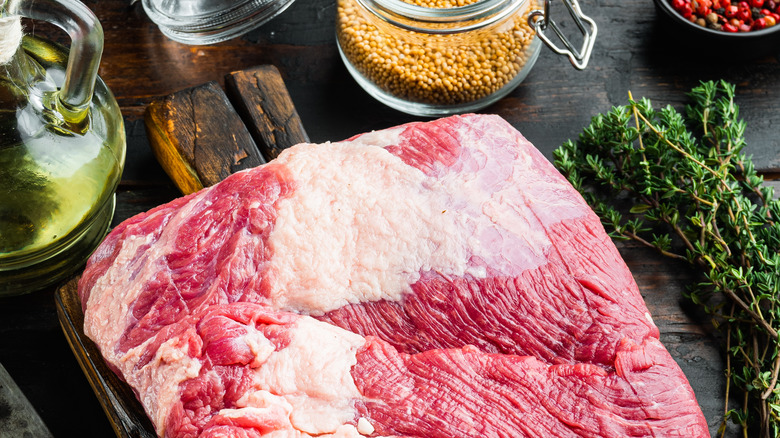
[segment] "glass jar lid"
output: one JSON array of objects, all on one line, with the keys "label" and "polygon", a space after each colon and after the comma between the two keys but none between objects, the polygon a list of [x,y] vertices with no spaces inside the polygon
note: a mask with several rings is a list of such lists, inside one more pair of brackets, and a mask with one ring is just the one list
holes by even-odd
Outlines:
[{"label": "glass jar lid", "polygon": [[176,41],[187,44],[211,44],[227,40],[241,35],[265,23],[285,10],[295,0],[143,0],[142,4],[147,14],[166,36]]}]

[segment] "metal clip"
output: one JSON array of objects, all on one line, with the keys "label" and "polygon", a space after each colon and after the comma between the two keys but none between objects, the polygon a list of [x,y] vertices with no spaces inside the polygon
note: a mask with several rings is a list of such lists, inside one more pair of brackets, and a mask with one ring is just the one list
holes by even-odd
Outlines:
[{"label": "metal clip", "polygon": [[[597,25],[592,19],[582,14],[577,0],[562,0],[583,35],[583,45],[580,51],[576,49],[563,34],[555,22],[550,16],[550,0],[545,0],[544,7],[544,11],[536,10],[530,12],[528,18],[528,23],[545,44],[556,53],[562,55],[567,55],[575,68],[582,70],[586,67],[594,44],[597,32]],[[545,33],[549,25],[566,48],[564,49],[559,48]]]}]

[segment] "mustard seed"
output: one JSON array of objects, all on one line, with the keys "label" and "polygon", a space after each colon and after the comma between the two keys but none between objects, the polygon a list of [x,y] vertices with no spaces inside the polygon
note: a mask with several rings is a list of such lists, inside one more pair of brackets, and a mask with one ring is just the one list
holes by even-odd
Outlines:
[{"label": "mustard seed", "polygon": [[[513,80],[522,69],[532,54],[530,48],[535,36],[527,21],[528,12],[533,6],[529,1],[524,8],[493,27],[464,32],[438,33],[421,33],[392,26],[384,22],[353,0],[338,0],[337,34],[339,46],[348,63],[366,79],[387,93],[404,100],[435,105],[457,105],[482,99],[496,92]],[[408,3],[427,8],[453,8],[475,3],[481,0],[403,0]]]}]

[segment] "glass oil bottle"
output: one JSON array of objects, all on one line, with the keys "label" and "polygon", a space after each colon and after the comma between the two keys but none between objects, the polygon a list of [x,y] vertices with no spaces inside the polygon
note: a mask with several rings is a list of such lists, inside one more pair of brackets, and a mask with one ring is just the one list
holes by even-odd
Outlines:
[{"label": "glass oil bottle", "polygon": [[[48,21],[64,29],[71,37],[71,49],[66,49],[48,40],[29,35],[25,35],[9,60],[0,66],[0,296],[30,292],[61,282],[78,270],[105,235],[113,217],[116,189],[121,177],[125,156],[125,136],[122,118],[116,100],[97,74],[102,48],[102,31],[96,18],[84,5],[74,0],[8,0],[5,4],[0,0],[0,20],[19,20],[19,16]],[[9,31],[0,38],[10,37]]]}]

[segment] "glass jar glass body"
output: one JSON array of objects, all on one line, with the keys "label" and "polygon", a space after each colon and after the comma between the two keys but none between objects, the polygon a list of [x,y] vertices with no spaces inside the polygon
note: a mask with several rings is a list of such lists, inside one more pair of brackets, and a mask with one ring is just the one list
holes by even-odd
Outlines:
[{"label": "glass jar glass body", "polygon": [[473,111],[486,107],[512,91],[527,75],[537,59],[541,45],[528,22],[528,14],[533,5],[531,0],[482,0],[469,5],[450,8],[423,7],[409,4],[401,0],[338,0],[337,25],[336,30],[339,50],[347,68],[356,80],[369,94],[391,107],[415,115],[436,116]]},{"label": "glass jar glass body", "polygon": [[125,135],[121,113],[114,97],[102,81],[97,79],[83,120],[76,124],[69,123],[52,109],[65,80],[69,56],[67,50],[47,40],[26,35],[19,50],[0,76],[0,296],[27,293],[55,284],[70,276],[80,267],[106,234],[114,212],[114,193],[120,180],[125,158]]}]

